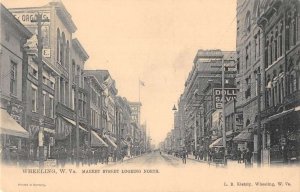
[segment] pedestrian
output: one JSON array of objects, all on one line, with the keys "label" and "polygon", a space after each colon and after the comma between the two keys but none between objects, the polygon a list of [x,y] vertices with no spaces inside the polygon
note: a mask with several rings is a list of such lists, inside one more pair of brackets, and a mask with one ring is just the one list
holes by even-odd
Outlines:
[{"label": "pedestrian", "polygon": [[251,167],[251,163],[252,153],[247,147],[244,158],[245,160],[245,167]]},{"label": "pedestrian", "polygon": [[238,163],[241,163],[242,159],[242,153],[240,149],[238,147],[237,154]]},{"label": "pedestrian", "polygon": [[182,153],[182,158],[183,164],[186,164],[187,153],[184,149]]}]

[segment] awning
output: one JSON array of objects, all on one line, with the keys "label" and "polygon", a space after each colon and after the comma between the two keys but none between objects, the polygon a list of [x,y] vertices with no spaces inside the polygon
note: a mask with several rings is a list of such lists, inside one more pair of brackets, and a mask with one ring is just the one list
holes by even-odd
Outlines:
[{"label": "awning", "polygon": [[[70,123],[71,124],[75,126],[76,128],[76,122],[68,118],[64,117],[61,117]],[[86,129],[79,125],[79,128],[84,131],[87,132],[88,132]]]},{"label": "awning", "polygon": [[218,147],[222,147],[223,145],[223,139],[222,138],[223,137],[219,138],[213,142],[209,145],[209,148]]},{"label": "awning", "polygon": [[243,130],[242,132],[237,135],[237,136],[233,138],[233,142],[234,141],[246,142],[253,141],[253,133],[251,130],[250,132],[247,130]]},{"label": "awning", "polygon": [[122,139],[121,142],[121,147],[128,147],[129,145],[126,141]]},{"label": "awning", "polygon": [[114,138],[107,135],[105,137],[110,145],[114,147],[115,148],[117,148],[117,146],[113,140],[114,140]]},{"label": "awning", "polygon": [[95,131],[91,131],[91,146],[94,147],[108,147],[108,146],[103,140]]},{"label": "awning", "polygon": [[235,133],[231,130],[226,132],[226,137],[229,137],[233,135],[231,134]]},{"label": "awning", "polygon": [[29,133],[10,116],[6,110],[2,109],[0,109],[0,127],[1,131],[0,133],[24,138],[29,138]]},{"label": "awning", "polygon": [[275,120],[288,114],[294,111],[296,111],[294,110],[299,108],[297,107],[289,110],[282,111],[282,112],[271,116],[266,119],[265,123]]}]

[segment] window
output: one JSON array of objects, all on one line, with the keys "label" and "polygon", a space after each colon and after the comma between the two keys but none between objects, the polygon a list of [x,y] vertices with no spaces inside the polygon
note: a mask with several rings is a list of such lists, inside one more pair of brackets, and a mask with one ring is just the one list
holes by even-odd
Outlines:
[{"label": "window", "polygon": [[47,93],[43,92],[43,114],[45,117],[46,113],[46,94]]},{"label": "window", "polygon": [[55,87],[54,86],[54,82],[50,80],[50,86],[53,90]]},{"label": "window", "polygon": [[17,64],[15,62],[11,61],[11,71],[10,86],[10,92],[15,95],[17,94]]},{"label": "window", "polygon": [[246,70],[250,64],[250,54],[251,44],[249,43],[246,47]]},{"label": "window", "polygon": [[75,65],[76,67],[75,61],[76,60],[72,59],[72,79],[74,83],[75,81],[75,74],[76,76],[75,69]]},{"label": "window", "polygon": [[274,41],[272,36],[271,40],[270,44],[271,42],[270,46],[270,50],[269,48],[270,54],[270,65],[272,65],[273,61],[274,58],[272,57],[274,56],[273,53],[273,47]]},{"label": "window", "polygon": [[283,50],[283,46],[281,45],[283,45],[283,41],[282,34],[280,34],[278,39],[279,39],[278,43],[280,44],[278,45],[279,51],[279,57],[281,57],[283,52],[282,48]]},{"label": "window", "polygon": [[269,41],[266,41],[265,50],[265,68],[269,68],[268,67],[269,63],[268,65],[269,59]]},{"label": "window", "polygon": [[256,60],[260,57],[260,32],[258,32],[254,37],[255,44],[254,49],[255,49],[254,52],[255,56],[254,54],[255,57],[255,61]]},{"label": "window", "polygon": [[49,102],[50,108],[49,106],[50,116],[52,119],[54,116],[54,101],[53,96],[49,95]]},{"label": "window", "polygon": [[58,63],[60,60],[60,31],[58,27],[57,30],[57,49],[56,53],[57,52],[56,56]]},{"label": "window", "polygon": [[37,88],[33,87],[32,88],[32,100],[31,105],[32,103],[31,108],[32,106],[32,112],[37,112]]},{"label": "window", "polygon": [[33,68],[32,73],[32,75],[36,78],[38,78],[38,71],[37,70]]},{"label": "window", "polygon": [[75,90],[76,89],[72,88],[71,95],[71,109],[73,109],[74,111],[75,107]]},{"label": "window", "polygon": [[237,58],[237,66],[236,64],[237,69],[237,73],[240,73],[240,60],[241,59]]},{"label": "window", "polygon": [[246,31],[249,33],[251,29],[251,18],[250,11],[248,11],[246,15],[245,25],[246,27]]},{"label": "window", "polygon": [[285,36],[286,38],[286,42],[285,40],[286,46],[286,50],[289,50],[290,48],[290,32],[289,25],[287,22],[286,29],[286,34],[289,34]]},{"label": "window", "polygon": [[60,61],[61,65],[63,65],[64,67],[65,63],[65,35],[63,31],[62,33],[62,38],[60,42]]},{"label": "window", "polygon": [[246,98],[251,97],[251,77],[247,77],[249,78],[246,78],[246,84],[247,88],[245,92],[245,98],[248,99]]},{"label": "window", "polygon": [[43,84],[47,85],[47,79],[44,75],[43,78]]}]

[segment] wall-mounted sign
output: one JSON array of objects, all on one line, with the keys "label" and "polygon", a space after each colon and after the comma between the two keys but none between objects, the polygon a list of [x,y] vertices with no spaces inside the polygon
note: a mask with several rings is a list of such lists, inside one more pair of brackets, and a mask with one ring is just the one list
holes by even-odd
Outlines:
[{"label": "wall-mounted sign", "polygon": [[[12,14],[22,23],[22,24],[26,26],[27,25],[32,25],[37,23],[32,21],[36,20],[36,17],[37,11],[24,11],[20,12],[16,12]],[[40,11],[42,14],[42,19],[49,19],[50,21],[50,12],[48,11]]]},{"label": "wall-mounted sign", "polygon": [[43,49],[43,53],[42,51],[43,57],[48,58],[52,57],[51,56],[51,49]]},{"label": "wall-mounted sign", "polygon": [[[216,110],[217,109],[222,109],[222,89],[220,88],[214,88],[213,96],[215,105]],[[233,88],[225,88],[224,90],[225,100],[225,104],[230,101],[234,99],[236,99],[237,94],[237,90],[239,89]]]}]

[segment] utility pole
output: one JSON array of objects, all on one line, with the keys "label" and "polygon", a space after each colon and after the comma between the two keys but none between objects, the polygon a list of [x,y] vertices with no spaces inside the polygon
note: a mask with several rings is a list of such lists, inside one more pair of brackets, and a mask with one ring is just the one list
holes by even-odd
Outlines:
[{"label": "utility pole", "polygon": [[222,138],[224,150],[224,165],[227,166],[227,158],[226,160],[227,153],[226,140],[226,136],[225,119],[225,87],[224,89],[225,83],[225,72],[224,59],[224,55],[222,58]]},{"label": "utility pole", "polygon": [[44,167],[44,126],[43,128],[44,122],[44,112],[43,108],[45,104],[43,100],[43,39],[41,30],[42,26],[42,22],[49,22],[49,19],[43,19],[42,17],[42,13],[37,12],[39,13],[36,14],[36,19],[31,21],[32,22],[37,22],[37,28],[38,32],[37,37],[38,42],[37,47],[38,51],[38,55],[37,59],[38,63],[38,106],[39,126],[38,140],[39,152],[39,167],[42,168]]},{"label": "utility pole", "polygon": [[258,116],[257,121],[258,125],[257,132],[257,166],[260,167],[261,167],[261,135],[261,74],[259,70],[257,73],[257,94],[258,94],[257,98]]},{"label": "utility pole", "polygon": [[197,112],[195,112],[194,121],[195,126],[194,129],[194,149],[196,153],[197,147]]},{"label": "utility pole", "polygon": [[78,106],[79,98],[78,88],[79,82],[79,75],[76,75],[75,80],[75,96],[76,100],[75,105],[75,110],[76,126],[76,166],[79,167],[79,159],[80,161],[79,152],[80,151],[79,144],[79,116],[78,118],[79,104]]}]

